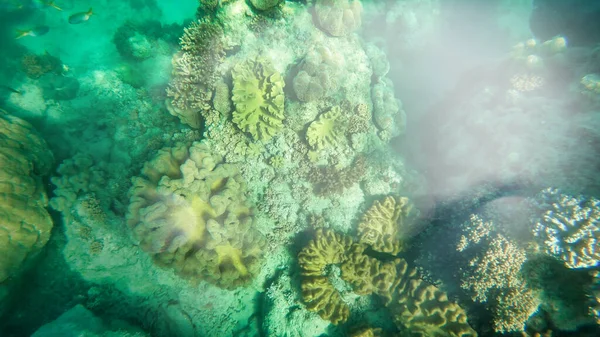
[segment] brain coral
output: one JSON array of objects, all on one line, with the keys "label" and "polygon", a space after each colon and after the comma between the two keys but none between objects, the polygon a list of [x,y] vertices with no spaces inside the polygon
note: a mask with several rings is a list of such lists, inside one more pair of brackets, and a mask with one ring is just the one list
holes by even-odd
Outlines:
[{"label": "brain coral", "polygon": [[546,247],[547,252],[562,259],[569,268],[587,268],[597,266],[600,259],[600,201],[594,198],[574,197],[566,195],[555,189],[548,188],[539,193],[535,200],[540,216],[535,222],[534,234],[542,245]]},{"label": "brain coral", "polygon": [[261,258],[261,248],[264,244],[264,237],[253,228],[253,215],[245,195],[245,185],[235,165],[222,163],[222,158],[214,154],[204,142],[196,142],[189,149],[182,144],[162,150],[150,161],[145,164],[141,176],[133,178],[133,186],[130,190],[130,204],[127,215],[128,223],[143,250],[151,254],[158,264],[170,267],[184,277],[203,279],[224,288],[232,288],[249,282],[258,271]]},{"label": "brain coral", "polygon": [[317,0],[315,7],[315,11],[320,28],[331,35],[337,37],[344,36],[359,28],[361,23],[362,4],[357,0]]},{"label": "brain coral", "polygon": [[358,226],[358,238],[359,242],[371,246],[374,250],[385,253],[396,254],[403,250],[405,244],[401,237],[402,230],[408,230],[408,226],[407,222],[416,215],[417,211],[413,206],[409,199],[405,197],[396,198],[389,196],[382,201],[375,201],[370,209],[365,212],[361,221]]},{"label": "brain coral", "polygon": [[346,321],[349,315],[349,309],[348,304],[344,303],[340,295],[326,275],[326,267],[342,263],[346,258],[346,250],[351,246],[351,239],[333,232],[319,229],[316,234],[314,239],[310,241],[308,245],[302,249],[298,256],[301,272],[303,277],[302,282],[302,296],[309,310],[317,312],[322,318],[330,321],[334,324],[342,323]]},{"label": "brain coral", "polygon": [[281,74],[276,71],[267,60],[258,58],[247,60],[236,65],[232,71],[233,82],[232,99],[236,108],[233,114],[233,121],[242,130],[249,133],[256,140],[268,141],[281,127],[284,116],[284,95],[283,88],[285,84]]},{"label": "brain coral", "polygon": [[0,263],[0,285],[8,279],[18,273],[22,266],[40,251],[48,241],[53,224],[50,216],[46,210],[48,201],[40,176],[48,173],[53,161],[53,157],[44,140],[38,135],[30,124],[14,116],[4,115],[0,112]]},{"label": "brain coral", "polygon": [[398,258],[379,260],[365,253],[366,245],[353,243],[350,238],[333,232],[318,229],[314,239],[297,254],[302,276],[302,295],[308,309],[316,312],[323,318],[336,324],[345,322],[349,316],[349,306],[344,301],[339,291],[331,279],[332,267],[341,264],[341,279],[351,286],[355,293],[361,295],[375,294],[380,297],[392,316],[397,327],[410,329],[411,335],[424,336],[473,337],[478,334],[468,325],[466,312],[455,303],[449,301],[446,294],[434,286],[422,281],[414,268],[409,268],[405,260]]}]

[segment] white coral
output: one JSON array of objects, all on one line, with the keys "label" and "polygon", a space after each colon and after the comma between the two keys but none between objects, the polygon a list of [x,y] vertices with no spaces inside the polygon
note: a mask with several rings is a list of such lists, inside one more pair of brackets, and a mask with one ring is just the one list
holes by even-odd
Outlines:
[{"label": "white coral", "polygon": [[598,241],[600,234],[600,201],[594,198],[574,197],[562,194],[556,189],[549,188],[544,190],[536,197],[536,201],[540,216],[534,220],[535,225],[533,231],[539,242],[545,247],[547,252],[562,259],[569,268],[587,268],[596,266],[600,258],[600,247]]}]

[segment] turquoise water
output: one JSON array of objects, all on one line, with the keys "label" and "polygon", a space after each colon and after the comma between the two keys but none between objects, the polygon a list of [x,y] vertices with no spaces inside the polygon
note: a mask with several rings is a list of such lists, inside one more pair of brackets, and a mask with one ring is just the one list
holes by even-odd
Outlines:
[{"label": "turquoise water", "polygon": [[99,1],[3,0],[0,7],[0,336],[7,336],[463,336],[598,336],[600,317],[600,184],[600,6],[594,1],[328,0],[300,1],[267,0]]}]

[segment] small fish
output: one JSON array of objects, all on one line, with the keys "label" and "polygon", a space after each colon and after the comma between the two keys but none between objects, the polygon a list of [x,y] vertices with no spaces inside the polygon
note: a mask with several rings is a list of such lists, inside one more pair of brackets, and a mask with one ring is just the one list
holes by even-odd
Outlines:
[{"label": "small fish", "polygon": [[15,93],[21,95],[22,95],[22,92],[11,87],[4,85],[0,85],[0,88],[2,88],[13,93]]},{"label": "small fish", "polygon": [[54,1],[52,0],[53,1],[44,2],[44,5],[50,7],[51,7],[59,11],[63,11],[63,9],[56,5]]},{"label": "small fish", "polygon": [[18,39],[22,38],[26,36],[33,36],[31,37],[41,36],[49,32],[50,28],[47,26],[39,26],[29,30],[17,30],[17,34],[16,39]]},{"label": "small fish", "polygon": [[91,16],[93,12],[91,7],[87,12],[82,12],[76,13],[70,16],[68,20],[70,24],[79,24],[83,22],[88,21]]}]

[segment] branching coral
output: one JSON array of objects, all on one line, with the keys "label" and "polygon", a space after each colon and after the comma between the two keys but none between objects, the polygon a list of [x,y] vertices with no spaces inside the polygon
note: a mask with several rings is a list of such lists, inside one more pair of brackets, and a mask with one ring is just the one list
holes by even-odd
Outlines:
[{"label": "branching coral", "polygon": [[314,121],[309,126],[306,133],[306,137],[309,144],[313,149],[321,150],[327,147],[334,147],[343,141],[345,136],[344,137],[343,127],[340,122],[341,116],[341,111],[339,106],[335,106],[328,111],[322,114]]},{"label": "branching coral", "polygon": [[224,288],[232,288],[249,282],[258,271],[264,239],[253,227],[253,218],[250,206],[246,200],[244,184],[236,166],[222,163],[222,158],[214,154],[205,143],[196,142],[189,149],[182,144],[161,151],[150,161],[146,163],[142,171],[142,176],[133,179],[133,186],[130,191],[131,201],[127,216],[128,223],[143,250],[152,255],[159,264],[173,268],[183,277],[204,279]]},{"label": "branching coral", "polygon": [[284,97],[283,88],[285,84],[281,74],[275,70],[267,60],[258,58],[248,60],[237,64],[232,71],[233,83],[232,99],[236,109],[233,114],[233,122],[242,130],[249,133],[256,140],[267,141],[281,128],[284,117]]},{"label": "branching coral", "polygon": [[361,26],[362,4],[357,0],[317,0],[315,7],[315,9],[317,20],[321,29],[333,36],[339,37],[347,35]]},{"label": "branching coral", "polygon": [[210,101],[214,84],[219,75],[216,69],[224,56],[223,31],[218,24],[205,21],[193,22],[189,27],[184,29],[184,33],[180,40],[181,52],[173,56],[173,70],[172,79],[167,90],[171,114],[180,118],[182,122],[196,128],[200,128],[200,119],[199,112],[210,109]]},{"label": "branching coral", "polygon": [[535,221],[533,232],[548,253],[562,259],[569,268],[587,268],[596,266],[600,258],[600,201],[594,198],[574,197],[562,194],[558,190],[549,188],[542,191],[535,199],[540,216]]},{"label": "branching coral", "polygon": [[539,300],[532,290],[526,283],[521,274],[521,269],[527,257],[524,250],[507,240],[504,236],[493,232],[493,223],[485,221],[476,215],[472,215],[469,221],[463,224],[463,234],[457,246],[457,250],[463,252],[482,251],[469,261],[469,267],[464,269],[461,287],[470,293],[474,301],[489,302],[494,316],[493,320],[495,332],[523,331],[526,321],[538,308]]},{"label": "branching coral", "polygon": [[388,196],[381,202],[376,200],[371,208],[364,214],[361,221],[358,226],[358,242],[371,246],[373,250],[394,255],[405,249],[406,239],[401,237],[402,231],[406,231],[409,227],[409,223],[418,213],[408,198],[404,197],[396,198]]},{"label": "branching coral", "polygon": [[45,142],[37,133],[30,124],[14,116],[4,115],[0,112],[0,243],[0,285],[9,278],[17,275],[21,268],[26,263],[40,251],[48,241],[53,224],[50,216],[46,210],[48,200],[40,177],[48,173],[53,161],[53,157]]}]

